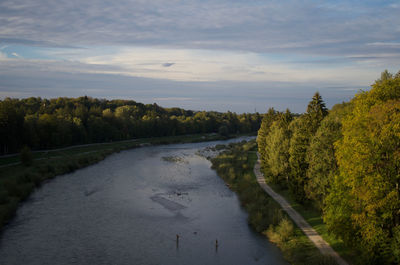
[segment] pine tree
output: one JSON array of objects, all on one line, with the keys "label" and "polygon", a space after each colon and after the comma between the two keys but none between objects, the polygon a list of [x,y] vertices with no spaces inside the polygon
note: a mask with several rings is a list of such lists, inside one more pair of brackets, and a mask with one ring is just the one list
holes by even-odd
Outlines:
[{"label": "pine tree", "polygon": [[308,168],[308,164],[306,159],[306,155],[311,139],[317,130],[321,122],[328,112],[321,96],[317,92],[309,103],[307,108],[307,112],[300,117],[294,120],[290,126],[292,133],[292,138],[290,142],[289,154],[290,156],[289,161],[291,172],[289,182],[289,187],[292,193],[294,194],[297,201],[302,202],[306,199],[304,188],[307,181],[306,176],[306,172]]}]

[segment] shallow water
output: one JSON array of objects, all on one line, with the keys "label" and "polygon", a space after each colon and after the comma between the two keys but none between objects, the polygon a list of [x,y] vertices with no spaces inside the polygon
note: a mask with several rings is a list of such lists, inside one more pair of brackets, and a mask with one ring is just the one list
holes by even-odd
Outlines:
[{"label": "shallow water", "polygon": [[[0,264],[97,264],[224,264],[286,264],[279,250],[247,225],[247,214],[241,207],[235,194],[226,187],[224,183],[211,168],[208,160],[196,154],[197,150],[223,142],[210,142],[206,143],[183,144],[147,147],[125,151],[111,156],[98,164],[58,177],[42,186],[19,209],[16,217],[4,230],[0,240]],[[179,233],[179,244],[175,238]],[[218,249],[214,244],[218,239]]]}]

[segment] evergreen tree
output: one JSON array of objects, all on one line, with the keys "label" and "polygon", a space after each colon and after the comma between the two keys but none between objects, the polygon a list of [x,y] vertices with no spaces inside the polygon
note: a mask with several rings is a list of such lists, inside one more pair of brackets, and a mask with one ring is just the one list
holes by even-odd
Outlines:
[{"label": "evergreen tree", "polygon": [[289,152],[290,157],[289,160],[290,169],[289,184],[289,189],[294,196],[297,201],[302,202],[305,200],[305,196],[304,187],[306,179],[305,176],[308,165],[306,161],[306,154],[309,144],[310,133],[308,123],[304,115],[295,119],[290,125],[290,129],[292,133],[292,137],[290,141]]},{"label": "evergreen tree", "polygon": [[308,164],[306,158],[306,154],[309,147],[310,140],[317,130],[321,122],[328,112],[322,98],[317,91],[308,105],[307,112],[300,117],[294,120],[290,126],[292,133],[292,138],[290,142],[289,154],[290,156],[289,162],[291,171],[291,175],[289,181],[289,188],[294,195],[296,200],[302,202],[306,199],[305,191],[304,188],[307,181],[306,176],[306,172],[308,168]]},{"label": "evergreen tree", "polygon": [[316,92],[307,107],[307,111],[305,115],[307,121],[306,121],[310,127],[309,126],[310,134],[314,135],[317,130],[318,129],[321,122],[328,113],[328,111],[322,99],[322,98],[318,92]]}]

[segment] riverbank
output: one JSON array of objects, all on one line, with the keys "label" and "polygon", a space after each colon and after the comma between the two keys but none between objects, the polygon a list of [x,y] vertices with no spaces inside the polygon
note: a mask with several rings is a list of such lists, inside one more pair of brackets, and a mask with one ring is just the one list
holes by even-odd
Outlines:
[{"label": "riverbank", "polygon": [[[31,265],[54,264],[62,265],[75,264],[79,265],[94,264],[160,264],[167,265],[186,264],[197,265],[212,264],[227,265],[236,264],[257,265],[264,264],[287,265],[279,249],[264,237],[257,234],[247,223],[247,214],[241,206],[235,194],[226,187],[225,183],[210,167],[210,162],[198,153],[202,150],[211,148],[215,145],[241,141],[251,137],[240,137],[235,139],[207,142],[151,146],[133,149],[114,154],[96,164],[69,174],[59,176],[47,182],[29,196],[27,200],[20,204],[16,216],[4,227],[0,240],[0,264],[16,265],[29,263]],[[177,233],[180,239],[177,245],[176,238]],[[214,245],[218,239],[218,250]]]},{"label": "riverbank", "polygon": [[281,249],[285,258],[292,264],[337,264],[329,257],[323,256],[307,237],[303,233],[299,228],[295,226],[290,219],[277,203],[270,197],[269,197],[259,185],[254,174],[253,169],[257,159],[256,152],[256,144],[254,141],[238,144],[229,144],[228,149],[212,160],[213,167],[230,188],[237,193],[242,204],[249,214],[248,219],[249,224],[258,232],[266,236]]},{"label": "riverbank", "polygon": [[[20,158],[19,155],[4,157],[0,158],[0,230],[14,215],[18,207],[18,204],[27,198],[35,188],[39,186],[46,181],[60,175],[72,172],[76,170],[96,163],[113,153],[128,149],[136,148],[145,145],[154,145],[180,143],[188,143],[219,140],[228,138],[215,134],[200,134],[196,135],[189,135],[151,138],[137,139],[130,141],[114,142],[72,147],[62,149],[41,151],[32,153],[32,163],[28,166],[23,165],[19,162]],[[233,135],[230,137],[236,137],[241,135]]]},{"label": "riverbank", "polygon": [[285,198],[276,192],[267,184],[264,176],[260,170],[261,164],[260,166],[259,154],[257,153],[258,158],[256,163],[254,167],[254,173],[256,177],[259,184],[268,195],[280,204],[281,208],[289,215],[292,220],[314,244],[319,250],[323,255],[330,256],[336,261],[338,265],[349,265],[323,238],[319,235],[315,229],[311,227],[309,223],[293,208]]}]

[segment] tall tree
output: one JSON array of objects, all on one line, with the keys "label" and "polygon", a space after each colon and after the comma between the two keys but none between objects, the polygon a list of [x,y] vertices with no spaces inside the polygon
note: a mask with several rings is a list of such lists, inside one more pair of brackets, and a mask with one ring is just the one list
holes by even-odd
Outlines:
[{"label": "tall tree", "polygon": [[335,105],[326,117],[322,120],[321,124],[316,133],[311,139],[310,145],[307,151],[306,160],[308,164],[308,168],[306,174],[307,178],[305,188],[306,197],[311,200],[318,209],[322,210],[325,197],[327,196],[334,176],[337,172],[338,167],[335,155],[334,143],[342,138],[341,127],[342,119],[351,109],[352,104],[346,103],[345,103]]},{"label": "tall tree", "polygon": [[7,98],[4,101],[0,102],[0,154],[5,154],[15,152],[21,147],[21,139],[23,136],[23,127],[24,117],[17,105],[17,101]]},{"label": "tall tree", "polygon": [[289,150],[290,157],[289,162],[291,170],[291,174],[289,182],[289,187],[291,191],[295,196],[296,200],[303,202],[306,198],[304,188],[306,181],[306,172],[308,168],[308,164],[306,158],[306,154],[309,147],[310,140],[317,130],[321,122],[328,112],[321,96],[317,92],[309,103],[307,108],[307,112],[300,117],[294,120],[290,126],[292,133],[292,137]]},{"label": "tall tree", "polygon": [[330,229],[354,247],[362,250],[366,263],[379,264],[400,264],[400,258],[400,106],[400,78],[389,77],[385,80],[380,80],[375,83],[371,91],[358,94],[353,101],[354,109],[343,121],[343,137],[336,145],[336,156],[339,167],[339,174],[335,176],[332,191],[326,199],[325,215],[324,219]]},{"label": "tall tree", "polygon": [[268,134],[269,134],[272,123],[275,121],[277,113],[273,108],[269,108],[267,113],[263,116],[260,128],[258,131],[257,140],[258,147],[258,151],[260,155],[261,165],[264,170],[266,170],[267,166],[267,158],[268,154],[266,151],[266,143],[267,145],[266,138]]},{"label": "tall tree", "polygon": [[290,173],[289,160],[289,152],[291,133],[289,129],[289,125],[293,118],[288,108],[285,113],[279,113],[277,120],[273,122],[269,133],[266,138],[266,152],[268,153],[267,160],[267,164],[270,171],[270,177],[269,181],[284,186],[288,186],[288,177]]}]

